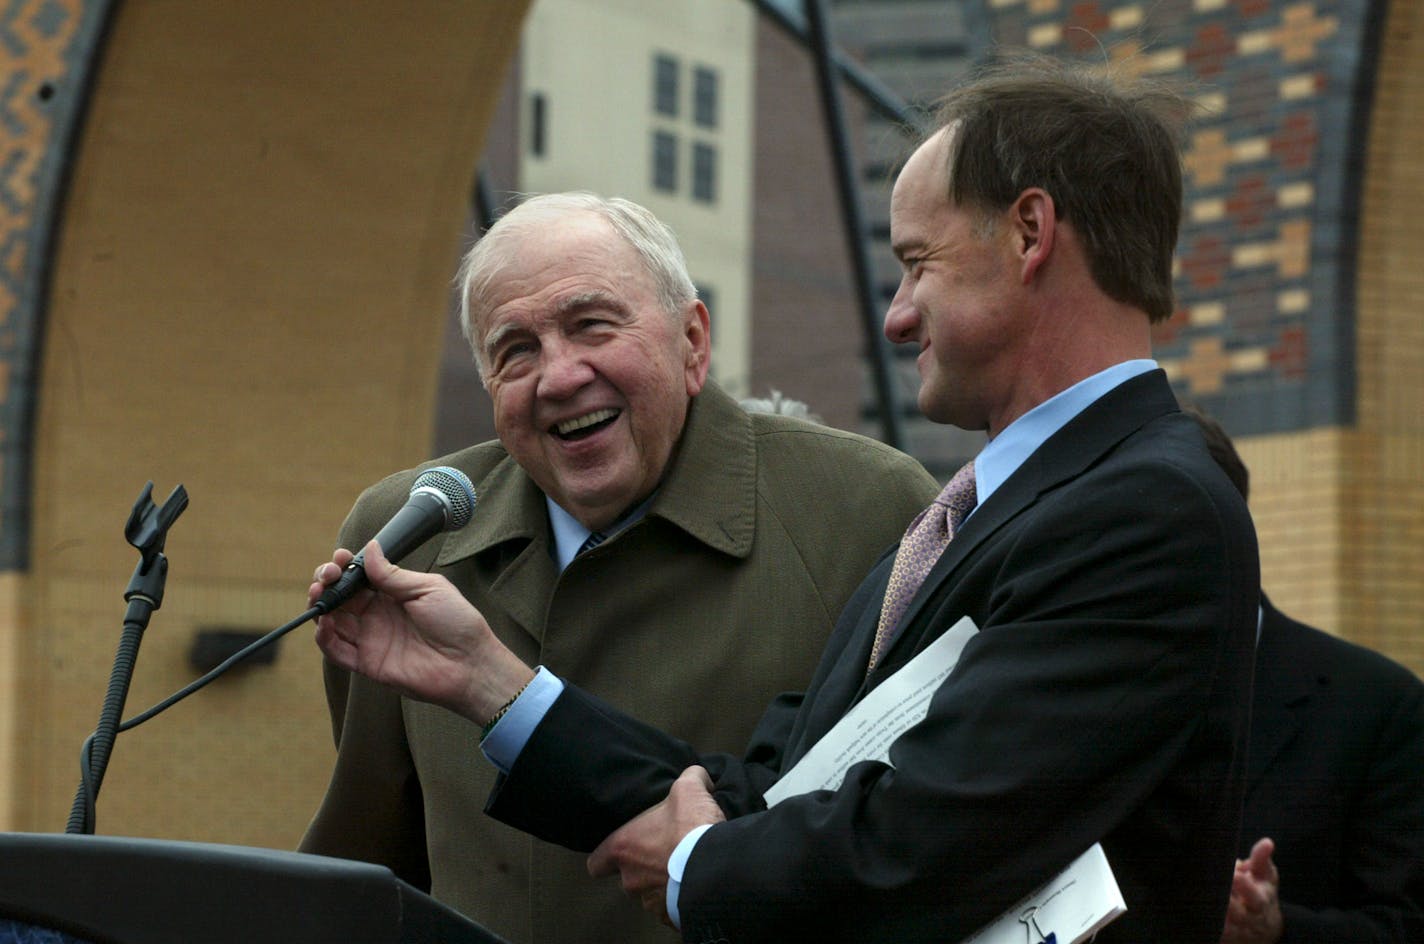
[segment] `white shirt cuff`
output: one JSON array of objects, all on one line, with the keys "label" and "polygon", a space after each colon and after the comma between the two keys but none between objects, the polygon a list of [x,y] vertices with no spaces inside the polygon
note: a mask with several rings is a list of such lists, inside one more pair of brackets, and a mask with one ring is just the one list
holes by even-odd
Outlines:
[{"label": "white shirt cuff", "polygon": [[667,867],[669,879],[666,892],[666,908],[669,919],[677,929],[681,931],[681,921],[678,903],[681,882],[687,862],[698,840],[714,824],[703,824],[688,832],[674,849],[669,859]]}]

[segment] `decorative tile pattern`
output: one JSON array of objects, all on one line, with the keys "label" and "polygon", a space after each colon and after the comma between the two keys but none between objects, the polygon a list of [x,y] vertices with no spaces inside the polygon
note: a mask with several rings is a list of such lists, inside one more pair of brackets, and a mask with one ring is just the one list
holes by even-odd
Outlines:
[{"label": "decorative tile pattern", "polygon": [[1066,0],[1058,7],[1029,0],[992,0],[981,13],[989,27],[971,54],[983,58],[997,45],[1025,45],[1066,57],[1102,61],[1106,56],[1123,68],[1188,82],[1204,110],[1185,146],[1186,204],[1177,260],[1178,312],[1155,331],[1156,352],[1179,392],[1219,416],[1230,416],[1235,433],[1249,435],[1352,423],[1354,414],[1354,255],[1361,158],[1383,0]]},{"label": "decorative tile pattern", "polygon": [[24,569],[28,547],[30,438],[49,248],[71,144],[72,131],[86,91],[86,78],[110,5],[110,0],[0,0],[0,570]]}]

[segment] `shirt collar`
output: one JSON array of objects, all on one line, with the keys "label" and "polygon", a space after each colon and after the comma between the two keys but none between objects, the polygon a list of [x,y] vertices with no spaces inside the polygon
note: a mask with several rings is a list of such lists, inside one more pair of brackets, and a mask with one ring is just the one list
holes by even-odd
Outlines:
[{"label": "shirt collar", "polygon": [[982,505],[1022,464],[1026,459],[1055,433],[1099,398],[1129,379],[1157,368],[1157,363],[1151,359],[1135,359],[1119,363],[1078,382],[1020,416],[987,444],[975,459],[976,490],[978,503]]},{"label": "shirt collar", "polygon": [[[561,573],[573,559],[592,532],[553,500],[545,496],[545,501],[554,538],[552,553]],[[605,539],[632,525],[646,514],[654,496],[650,496],[616,521],[613,525],[604,530]]]}]

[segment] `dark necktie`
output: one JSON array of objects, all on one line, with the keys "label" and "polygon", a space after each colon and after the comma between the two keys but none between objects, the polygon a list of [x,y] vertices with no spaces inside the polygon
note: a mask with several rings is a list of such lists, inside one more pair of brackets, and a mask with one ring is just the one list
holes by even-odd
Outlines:
[{"label": "dark necktie", "polygon": [[603,542],[606,538],[605,533],[598,531],[592,531],[578,549],[574,557],[576,557],[597,546]]},{"label": "dark necktie", "polygon": [[886,592],[867,671],[872,670],[894,636],[900,620],[931,569],[977,502],[974,467],[972,460],[959,470],[930,506],[912,521],[897,551]]}]

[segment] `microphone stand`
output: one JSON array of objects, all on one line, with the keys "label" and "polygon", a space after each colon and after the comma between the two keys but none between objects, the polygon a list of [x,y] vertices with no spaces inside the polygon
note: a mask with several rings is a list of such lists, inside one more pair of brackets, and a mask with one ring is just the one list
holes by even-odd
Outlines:
[{"label": "microphone stand", "polygon": [[75,795],[66,833],[92,834],[94,830],[95,803],[118,731],[141,640],[152,613],[161,606],[169,563],[163,551],[168,530],[189,504],[186,490],[180,484],[159,509],[151,499],[153,483],[149,481],[135,503],[125,528],[125,538],[140,552],[141,557],[124,595],[128,605],[123,628],[98,726],[85,745],[81,760],[81,781]]}]

